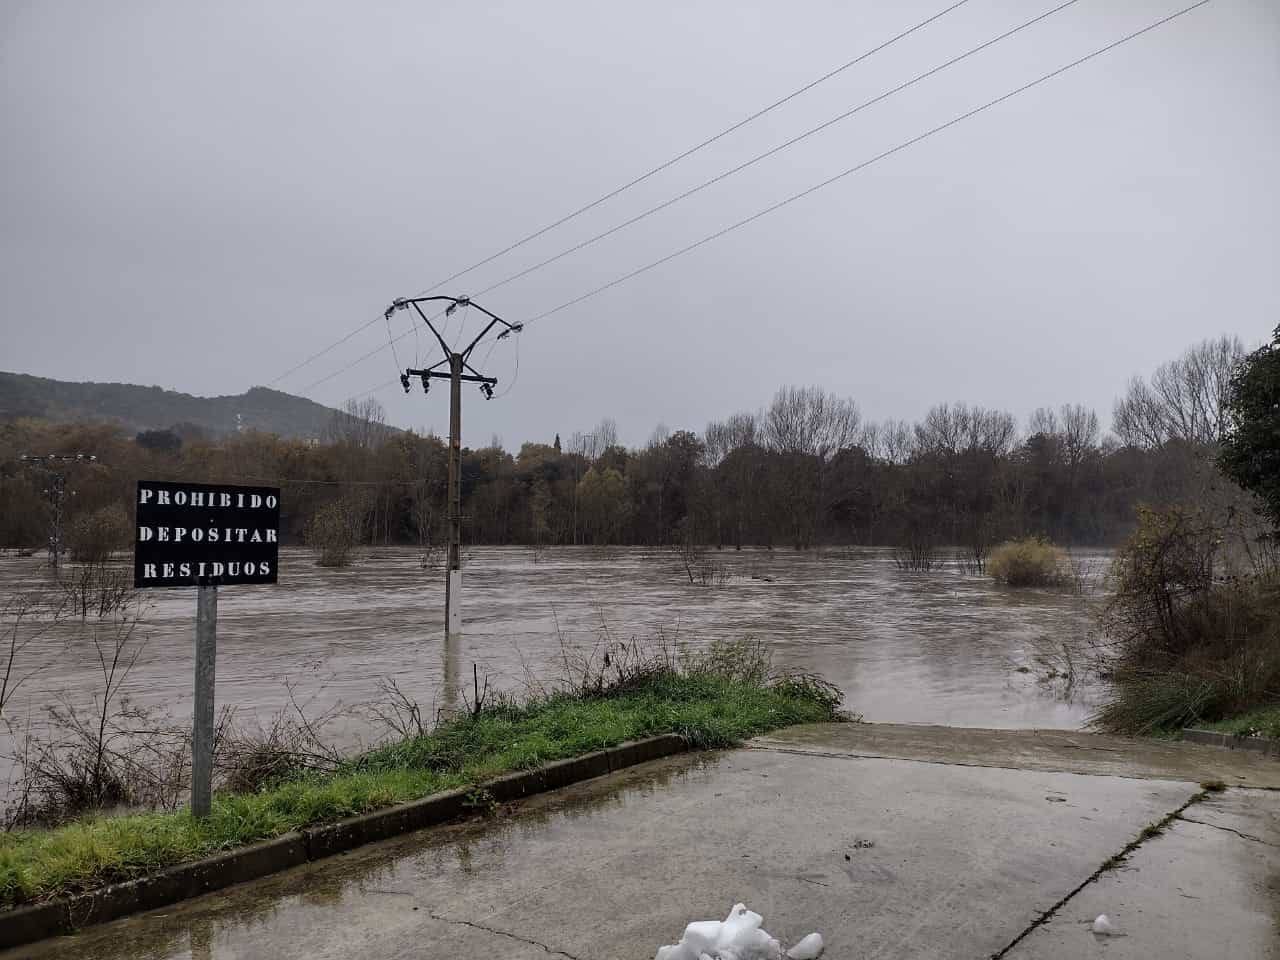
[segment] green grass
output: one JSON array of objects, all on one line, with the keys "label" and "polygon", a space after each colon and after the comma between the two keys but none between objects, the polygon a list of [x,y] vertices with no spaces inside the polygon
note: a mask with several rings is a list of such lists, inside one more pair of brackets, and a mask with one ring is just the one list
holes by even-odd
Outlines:
[{"label": "green grass", "polygon": [[839,695],[818,680],[786,678],[772,681],[670,671],[649,677],[625,689],[589,697],[560,694],[517,705],[502,705],[445,723],[429,735],[386,746],[351,760],[335,773],[288,780],[247,795],[217,794],[211,816],[201,821],[184,812],[139,814],[86,819],[53,829],[0,833],[0,904],[8,906],[92,888],[299,829],[378,809],[460,786],[481,783],[497,775],[579,755],[641,737],[677,732],[698,748],[726,747],[756,734],[792,724],[838,719]]},{"label": "green grass", "polygon": [[1258,736],[1273,739],[1280,739],[1280,704],[1254,709],[1242,714],[1212,723],[1199,723],[1195,725],[1199,728],[1239,736]]}]

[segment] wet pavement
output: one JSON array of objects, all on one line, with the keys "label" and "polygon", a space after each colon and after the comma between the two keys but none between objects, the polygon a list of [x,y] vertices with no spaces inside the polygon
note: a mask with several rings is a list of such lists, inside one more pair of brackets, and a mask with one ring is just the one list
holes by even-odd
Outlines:
[{"label": "wet pavement", "polygon": [[[1108,960],[1147,960],[1154,957],[1235,958],[1280,958],[1280,795],[1249,790],[1232,790],[1192,806],[1155,839],[1136,850],[1121,869],[1099,877],[1008,954],[1009,960],[1061,960],[1096,956]],[[1094,937],[1089,926],[1103,912],[1112,921],[1116,936]]]},{"label": "wet pavement", "polygon": [[[219,592],[217,698],[250,722],[289,707],[289,689],[312,717],[340,705],[347,709],[326,730],[339,745],[350,748],[383,732],[370,720],[369,704],[379,699],[379,678],[391,677],[430,714],[451,702],[460,681],[470,683],[473,662],[493,687],[520,691],[564,676],[564,652],[590,651],[606,633],[617,641],[638,638],[697,646],[721,639],[757,638],[768,646],[778,667],[817,671],[845,691],[848,708],[876,721],[1019,728],[1078,728],[1090,712],[1098,690],[1083,682],[1068,699],[1059,686],[1039,682],[1041,656],[1067,646],[1083,657],[1097,597],[1052,590],[1009,590],[954,566],[925,574],[899,571],[889,549],[857,549],[799,553],[788,550],[711,551],[710,557],[725,573],[709,585],[692,585],[673,554],[632,549],[557,548],[536,562],[528,548],[474,548],[465,566],[465,631],[459,643],[442,642],[442,572],[422,568],[418,551],[410,548],[372,548],[349,570],[319,569],[306,549],[283,549],[279,585],[234,587]],[[124,690],[140,705],[161,708],[183,722],[189,716],[193,666],[194,592],[188,589],[145,591],[149,609],[139,634],[148,642]],[[40,719],[44,705],[59,698],[87,705],[101,681],[98,662],[87,644],[52,635],[23,654],[33,662],[50,655],[52,667],[26,684],[8,708],[10,717]],[[54,585],[42,557],[0,556],[0,597]],[[1093,552],[1076,558],[1095,580],[1108,556]]]},{"label": "wet pavement", "polygon": [[[752,742],[751,749],[671,758],[536,798],[485,819],[416,834],[146,915],[0,956],[74,960],[288,958],[648,958],[693,919],[722,917],[737,899],[765,915],[767,928],[786,943],[821,930],[831,958],[1017,957],[1277,957],[1276,869],[1280,859],[1280,791],[1234,787],[1203,800],[1196,780],[1250,774],[1261,785],[1280,777],[1280,762],[1203,747],[1152,761],[1145,742],[1021,733],[998,732],[989,757],[981,755],[982,731],[960,731],[954,763],[941,758],[949,733],[898,738],[900,758],[857,755],[864,746],[835,726]],[[1142,840],[1118,871],[1099,871],[1149,825],[1182,810],[1163,833]],[[1108,912],[1123,937],[1097,938],[1083,921]],[[1097,772],[1098,751],[1114,772]]]}]

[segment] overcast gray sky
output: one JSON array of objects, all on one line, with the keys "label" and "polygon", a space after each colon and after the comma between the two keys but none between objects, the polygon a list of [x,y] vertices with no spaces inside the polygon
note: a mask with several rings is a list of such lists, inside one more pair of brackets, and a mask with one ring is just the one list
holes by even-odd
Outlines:
[{"label": "overcast gray sky", "polygon": [[[646,170],[949,5],[949,0],[774,3],[231,2],[0,0],[0,294],[1,368],[66,379],[151,383],[199,394],[233,393],[267,382],[379,314],[393,297],[414,294]],[[657,422],[700,430],[708,420],[764,404],[780,384],[815,384],[855,398],[869,418],[917,418],[935,401],[968,401],[1025,415],[1037,405],[1086,402],[1105,416],[1124,382],[1204,337],[1228,332],[1257,343],[1280,321],[1280,5],[1271,0],[1211,0],[1209,5],[703,247],[538,323],[519,337],[519,380],[500,400],[464,393],[465,441],[476,444],[498,433],[509,447],[616,418],[623,441],[641,444]],[[1032,28],[620,233],[476,300],[511,320],[526,320],[952,118],[1186,5],[1180,0],[1082,0]],[[438,291],[472,294],[1054,7],[1059,0],[974,0],[634,189]],[[389,348],[312,387],[389,338],[382,321],[275,385],[335,405],[396,376]],[[447,392],[402,394],[398,383],[375,393],[398,426],[447,427]],[[504,340],[484,365],[506,391],[516,370],[516,344]],[[432,344],[411,334],[396,345],[401,367],[427,358]],[[407,332],[410,314],[398,313],[391,332]]]}]

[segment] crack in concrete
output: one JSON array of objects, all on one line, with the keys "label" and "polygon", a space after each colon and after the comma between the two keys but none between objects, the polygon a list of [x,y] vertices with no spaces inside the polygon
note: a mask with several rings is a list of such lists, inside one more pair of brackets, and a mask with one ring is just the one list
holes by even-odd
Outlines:
[{"label": "crack in concrete", "polygon": [[1080,892],[1095,882],[1104,874],[1119,867],[1128,857],[1148,840],[1159,835],[1174,819],[1186,819],[1181,816],[1185,810],[1210,796],[1209,792],[1201,790],[1159,821],[1145,828],[1118,853],[1106,860],[1087,878],[1047,910],[1041,913],[1001,950],[991,956],[990,960],[1001,960],[1021,942],[1038,928],[1050,920]]},{"label": "crack in concrete", "polygon": [[1232,833],[1244,839],[1275,847],[1280,847],[1280,844],[1249,834],[1243,832],[1234,828],[1229,827],[1179,815],[1178,819],[1180,819],[1186,822],[1193,823]]},{"label": "crack in concrete", "polygon": [[563,951],[554,949],[540,942],[519,936],[500,929],[492,928],[476,922],[452,918],[433,913],[427,913],[431,918],[446,923],[465,926],[522,943],[540,948],[549,955],[565,957],[571,960],[580,960],[582,959]]}]

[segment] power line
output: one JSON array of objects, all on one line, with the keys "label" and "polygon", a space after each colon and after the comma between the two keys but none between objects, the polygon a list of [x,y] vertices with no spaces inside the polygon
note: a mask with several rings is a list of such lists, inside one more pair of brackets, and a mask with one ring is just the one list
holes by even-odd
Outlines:
[{"label": "power line", "polygon": [[[881,51],[936,21],[965,4],[969,0],[959,0],[942,10],[773,102],[706,139],[547,225],[519,239],[500,250],[441,280],[419,292],[416,297],[428,293],[485,265],[589,211],[705,148]],[[334,343],[317,352],[270,381],[269,385],[275,384],[345,343],[377,322],[375,318],[359,326]]]},{"label": "power line", "polygon": [[331,380],[347,370],[368,359],[384,351],[394,344],[407,337],[413,331],[409,330],[389,340],[387,344],[382,344],[367,352],[351,362],[302,388],[301,393],[304,395],[316,387]]},{"label": "power line", "polygon": [[[481,296],[528,275],[616,233],[752,166],[866,109],[891,97],[1075,4],[1080,0],[1066,0],[1061,4],[922,73],[734,167],[587,239],[483,289],[476,295]],[[345,371],[382,351],[381,346],[304,388],[304,393],[330,380]],[[407,336],[407,332],[392,340],[389,329],[388,346],[394,351],[395,343]]]},{"label": "power line", "polygon": [[420,293],[428,293],[479,268],[583,214],[694,154],[819,85],[934,22],[968,2],[960,0],[937,13],[901,32],[871,49],[786,95],[706,139],[584,205],[481,260],[436,282]]},{"label": "power line", "polygon": [[358,400],[376,393],[394,384],[399,383],[399,374],[373,388],[358,394],[355,394],[347,398],[347,400]]},{"label": "power line", "polygon": [[[1211,0],[1200,0],[1138,30],[1124,36],[1038,78],[932,128],[806,189],[789,196],[663,257],[631,271],[531,318],[525,325],[547,318],[677,258],[774,212],[966,120],[1187,14],[1207,4]],[[382,389],[389,384],[383,384],[368,393]],[[361,359],[387,348],[381,347]]]},{"label": "power line", "polygon": [[484,295],[560,260],[688,198],[851,117],[865,109],[879,103],[1020,32],[1079,2],[1079,0],[1066,0],[1061,4],[918,75],[790,139],[621,222],[595,235],[482,289],[476,296]]},{"label": "power line", "polygon": [[272,386],[340,346],[344,344],[363,331],[377,322],[382,316],[380,315],[361,325],[343,337],[299,363],[289,369],[269,382],[267,386]]},{"label": "power line", "polygon": [[863,169],[1035,87],[1207,4],[1211,0],[1200,1],[1173,13],[1032,81],[949,120],[806,189],[788,197],[659,259],[614,279],[579,296],[565,302],[526,321],[526,325],[543,319],[577,304],[705,245]]},{"label": "power line", "polygon": [[[389,338],[387,344],[376,347],[350,362],[302,388],[301,393],[304,395],[314,388],[336,377],[362,362],[375,356],[388,348],[394,349],[394,345],[405,339],[412,333],[417,338],[417,329],[416,324],[411,323],[410,328],[393,338],[390,335],[389,318],[388,320],[388,332]],[[428,318],[433,322],[446,315],[443,310]],[[398,356],[395,360],[397,369],[399,369]]]},{"label": "power line", "polygon": [[518,334],[515,339],[515,365],[512,379],[508,386],[500,393],[495,398],[500,399],[507,395],[514,389],[518,382],[520,369],[520,337]]}]

